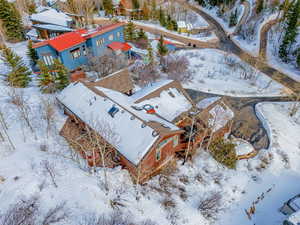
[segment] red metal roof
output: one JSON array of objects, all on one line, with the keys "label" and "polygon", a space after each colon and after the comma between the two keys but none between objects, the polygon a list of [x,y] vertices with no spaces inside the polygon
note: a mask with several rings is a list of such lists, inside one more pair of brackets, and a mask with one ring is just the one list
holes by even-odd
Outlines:
[{"label": "red metal roof", "polygon": [[132,48],[129,44],[120,42],[112,42],[112,43],[108,45],[108,47],[115,51],[118,50],[127,51],[131,49]]},{"label": "red metal roof", "polygon": [[77,45],[85,42],[86,41],[85,38],[83,38],[80,32],[76,31],[75,32],[71,32],[63,34],[52,39],[48,40],[49,45],[55,49],[60,52]]},{"label": "red metal roof", "polygon": [[[89,31],[85,29],[81,29],[63,34],[51,39],[40,42],[33,45],[33,48],[37,48],[42,46],[49,45],[59,52],[63,51],[69,48],[73,47],[86,41],[86,39],[102,34],[115,29],[119,27],[124,25],[126,23],[117,23],[102,27],[101,27],[90,33],[89,32]],[[124,51],[128,51],[131,47],[126,45],[124,45],[122,50]]]},{"label": "red metal roof", "polygon": [[121,22],[113,24],[112,24],[102,27],[100,27],[95,31],[87,35],[86,38],[94,37],[98,35],[102,34],[115,29],[117,28],[125,25],[125,23]]}]

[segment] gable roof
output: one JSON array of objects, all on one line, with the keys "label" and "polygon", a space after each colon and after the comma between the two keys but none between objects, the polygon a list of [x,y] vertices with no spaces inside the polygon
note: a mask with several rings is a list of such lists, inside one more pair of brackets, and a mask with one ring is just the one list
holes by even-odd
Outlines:
[{"label": "gable roof", "polygon": [[66,15],[65,13],[57,11],[56,9],[48,8],[47,9],[39,13],[33,14],[30,17],[31,20],[34,21],[48,24],[52,24],[66,27],[68,26],[68,22],[72,22],[72,18]]},{"label": "gable roof", "polygon": [[90,82],[86,84],[89,86],[100,86],[105,88],[110,89],[123,93],[127,93],[135,88],[134,87],[134,86],[127,67],[103,78],[95,81],[96,82]]},{"label": "gable roof", "polygon": [[91,31],[86,34],[86,38],[89,38],[97,36],[104,33],[108,32],[117,28],[125,25],[125,23],[123,22],[120,22],[116,23],[108,25],[101,27],[99,27]]},{"label": "gable roof", "polygon": [[85,42],[86,40],[82,37],[80,32],[76,31],[75,32],[71,32],[60,35],[55,38],[48,40],[48,44],[56,50],[60,52],[72,47]]},{"label": "gable roof", "polygon": [[120,50],[125,51],[125,52],[131,49],[132,48],[129,44],[120,42],[112,42],[111,44],[107,45],[108,47],[115,51]]},{"label": "gable roof", "polygon": [[194,106],[194,103],[178,81],[169,80],[166,80],[155,83],[155,84],[142,89],[130,97],[134,99],[135,106],[141,106],[147,104],[149,104],[153,106],[158,114],[169,121],[173,121],[177,117],[183,113],[188,111]]}]

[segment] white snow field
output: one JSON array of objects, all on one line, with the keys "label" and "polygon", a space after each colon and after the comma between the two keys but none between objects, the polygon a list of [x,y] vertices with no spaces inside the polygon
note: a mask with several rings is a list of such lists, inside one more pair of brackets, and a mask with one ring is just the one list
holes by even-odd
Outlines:
[{"label": "white snow field", "polygon": [[[237,56],[228,54],[222,51],[213,49],[201,49],[197,50],[183,50],[173,53],[186,56],[190,63],[190,70],[192,74],[192,78],[191,82],[185,83],[184,87],[200,91],[223,95],[236,96],[242,97],[249,96],[280,96],[289,91],[283,86],[277,82],[271,79],[266,75],[258,71],[248,64],[240,60]],[[251,79],[244,79],[244,75],[245,73],[253,75]]]}]

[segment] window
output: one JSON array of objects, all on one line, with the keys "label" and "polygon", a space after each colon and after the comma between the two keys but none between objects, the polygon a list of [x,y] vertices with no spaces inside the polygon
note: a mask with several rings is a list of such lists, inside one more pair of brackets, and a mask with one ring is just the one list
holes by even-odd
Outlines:
[{"label": "window", "polygon": [[84,57],[85,56],[87,55],[86,46],[84,44],[82,47]]},{"label": "window", "polygon": [[96,45],[98,46],[102,46],[104,43],[104,39],[102,38],[97,40],[96,41]]},{"label": "window", "polygon": [[114,117],[115,115],[119,110],[116,106],[112,106],[108,112],[109,115],[110,113],[111,117],[115,118]]},{"label": "window", "polygon": [[52,65],[54,63],[53,58],[53,56],[51,55],[46,55],[42,56],[44,63],[49,66],[50,65]]},{"label": "window", "polygon": [[108,38],[111,42],[114,38],[113,34],[112,33],[111,36],[110,34]]},{"label": "window", "polygon": [[173,147],[176,147],[178,144],[179,139],[178,135],[177,135],[173,137]]},{"label": "window", "polygon": [[159,148],[157,149],[156,150],[156,161],[159,161],[161,157],[161,149]]},{"label": "window", "polygon": [[120,38],[121,34],[120,32],[117,32],[117,37]]},{"label": "window", "polygon": [[76,59],[80,57],[81,55],[80,48],[77,48],[69,52],[71,53],[73,59]]}]

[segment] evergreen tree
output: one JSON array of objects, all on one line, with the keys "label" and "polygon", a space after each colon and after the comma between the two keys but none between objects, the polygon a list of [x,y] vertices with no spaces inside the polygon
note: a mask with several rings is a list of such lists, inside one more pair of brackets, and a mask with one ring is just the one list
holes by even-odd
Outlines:
[{"label": "evergreen tree", "polygon": [[112,15],[114,10],[112,0],[103,0],[103,7],[107,15]]},{"label": "evergreen tree", "polygon": [[139,40],[140,39],[146,40],[147,38],[147,36],[143,29],[141,29],[143,28],[139,29],[139,31],[137,35]]},{"label": "evergreen tree", "polygon": [[32,64],[35,65],[37,63],[38,57],[37,52],[35,50],[32,46],[32,42],[30,39],[28,42],[27,48],[28,48],[27,52],[27,56],[31,59]]},{"label": "evergreen tree", "polygon": [[300,11],[300,0],[297,0],[290,8],[287,14],[286,23],[286,28],[285,35],[279,49],[279,55],[281,59],[285,62],[288,62],[289,60],[288,54],[292,45],[295,41],[296,37],[297,37],[298,33],[297,23],[300,16],[299,17]]},{"label": "evergreen tree", "polygon": [[56,75],[55,78],[55,85],[57,90],[61,90],[66,87],[69,83],[69,78],[68,80],[69,75],[69,71],[67,69],[58,59],[54,59],[53,72],[54,70]]},{"label": "evergreen tree", "polygon": [[178,30],[178,25],[176,20],[172,20],[173,26],[173,30],[176,31]]},{"label": "evergreen tree", "polygon": [[0,58],[9,69],[9,73],[5,74],[5,79],[8,83],[10,86],[23,88],[28,86],[28,85],[31,80],[30,76],[31,72],[27,66],[26,66],[21,57],[16,54],[9,48],[5,46],[4,45],[1,49],[1,53]]},{"label": "evergreen tree", "polygon": [[55,77],[51,71],[51,69],[42,61],[40,60],[37,62],[40,70],[39,79],[39,84],[40,90],[44,93],[52,93],[56,91],[55,78]]},{"label": "evergreen tree", "polygon": [[300,68],[300,47],[298,51],[299,52],[297,56],[296,62],[297,62],[298,67]]},{"label": "evergreen tree", "polygon": [[156,8],[157,8],[156,4],[156,0],[152,0],[151,3],[151,17],[154,21],[157,17],[157,13]]},{"label": "evergreen tree", "polygon": [[167,16],[166,24],[166,28],[169,30],[174,30],[173,24],[174,25],[170,15]]},{"label": "evergreen tree", "polygon": [[131,0],[132,2],[133,9],[138,10],[140,8],[139,1],[137,0]]},{"label": "evergreen tree", "polygon": [[133,41],[132,40],[136,39],[136,29],[134,24],[131,20],[125,27],[124,31],[125,39],[129,41]]},{"label": "evergreen tree", "polygon": [[24,35],[23,33],[24,29],[22,23],[21,17],[19,13],[15,7],[13,3],[10,3],[6,0],[0,0],[0,20],[2,20],[2,24],[3,28],[8,40],[13,42],[20,41],[24,39]]},{"label": "evergreen tree", "polygon": [[235,169],[236,167],[237,158],[235,148],[235,144],[234,144],[230,142],[226,141],[222,138],[223,139],[216,139],[209,147],[210,152],[214,159],[227,167],[231,169]]},{"label": "evergreen tree", "polygon": [[166,25],[166,21],[165,14],[162,8],[160,6],[159,13],[159,21],[161,25],[161,26],[165,27]]},{"label": "evergreen tree", "polygon": [[259,0],[257,4],[256,11],[257,15],[258,14],[263,10],[264,6],[264,0]]},{"label": "evergreen tree", "polygon": [[150,65],[153,65],[154,63],[154,59],[153,50],[151,44],[148,43],[147,52],[147,58]]},{"label": "evergreen tree", "polygon": [[143,6],[142,11],[142,15],[144,20],[149,20],[150,16],[150,11],[148,7],[148,5],[146,1],[145,0]]},{"label": "evergreen tree", "polygon": [[229,23],[229,27],[235,26],[237,23],[237,10],[236,8],[234,13],[231,13]]},{"label": "evergreen tree", "polygon": [[157,46],[158,53],[160,57],[160,62],[162,65],[162,60],[163,56],[165,56],[168,52],[168,50],[164,43],[164,39],[162,35],[161,34],[159,41],[159,42]]}]

